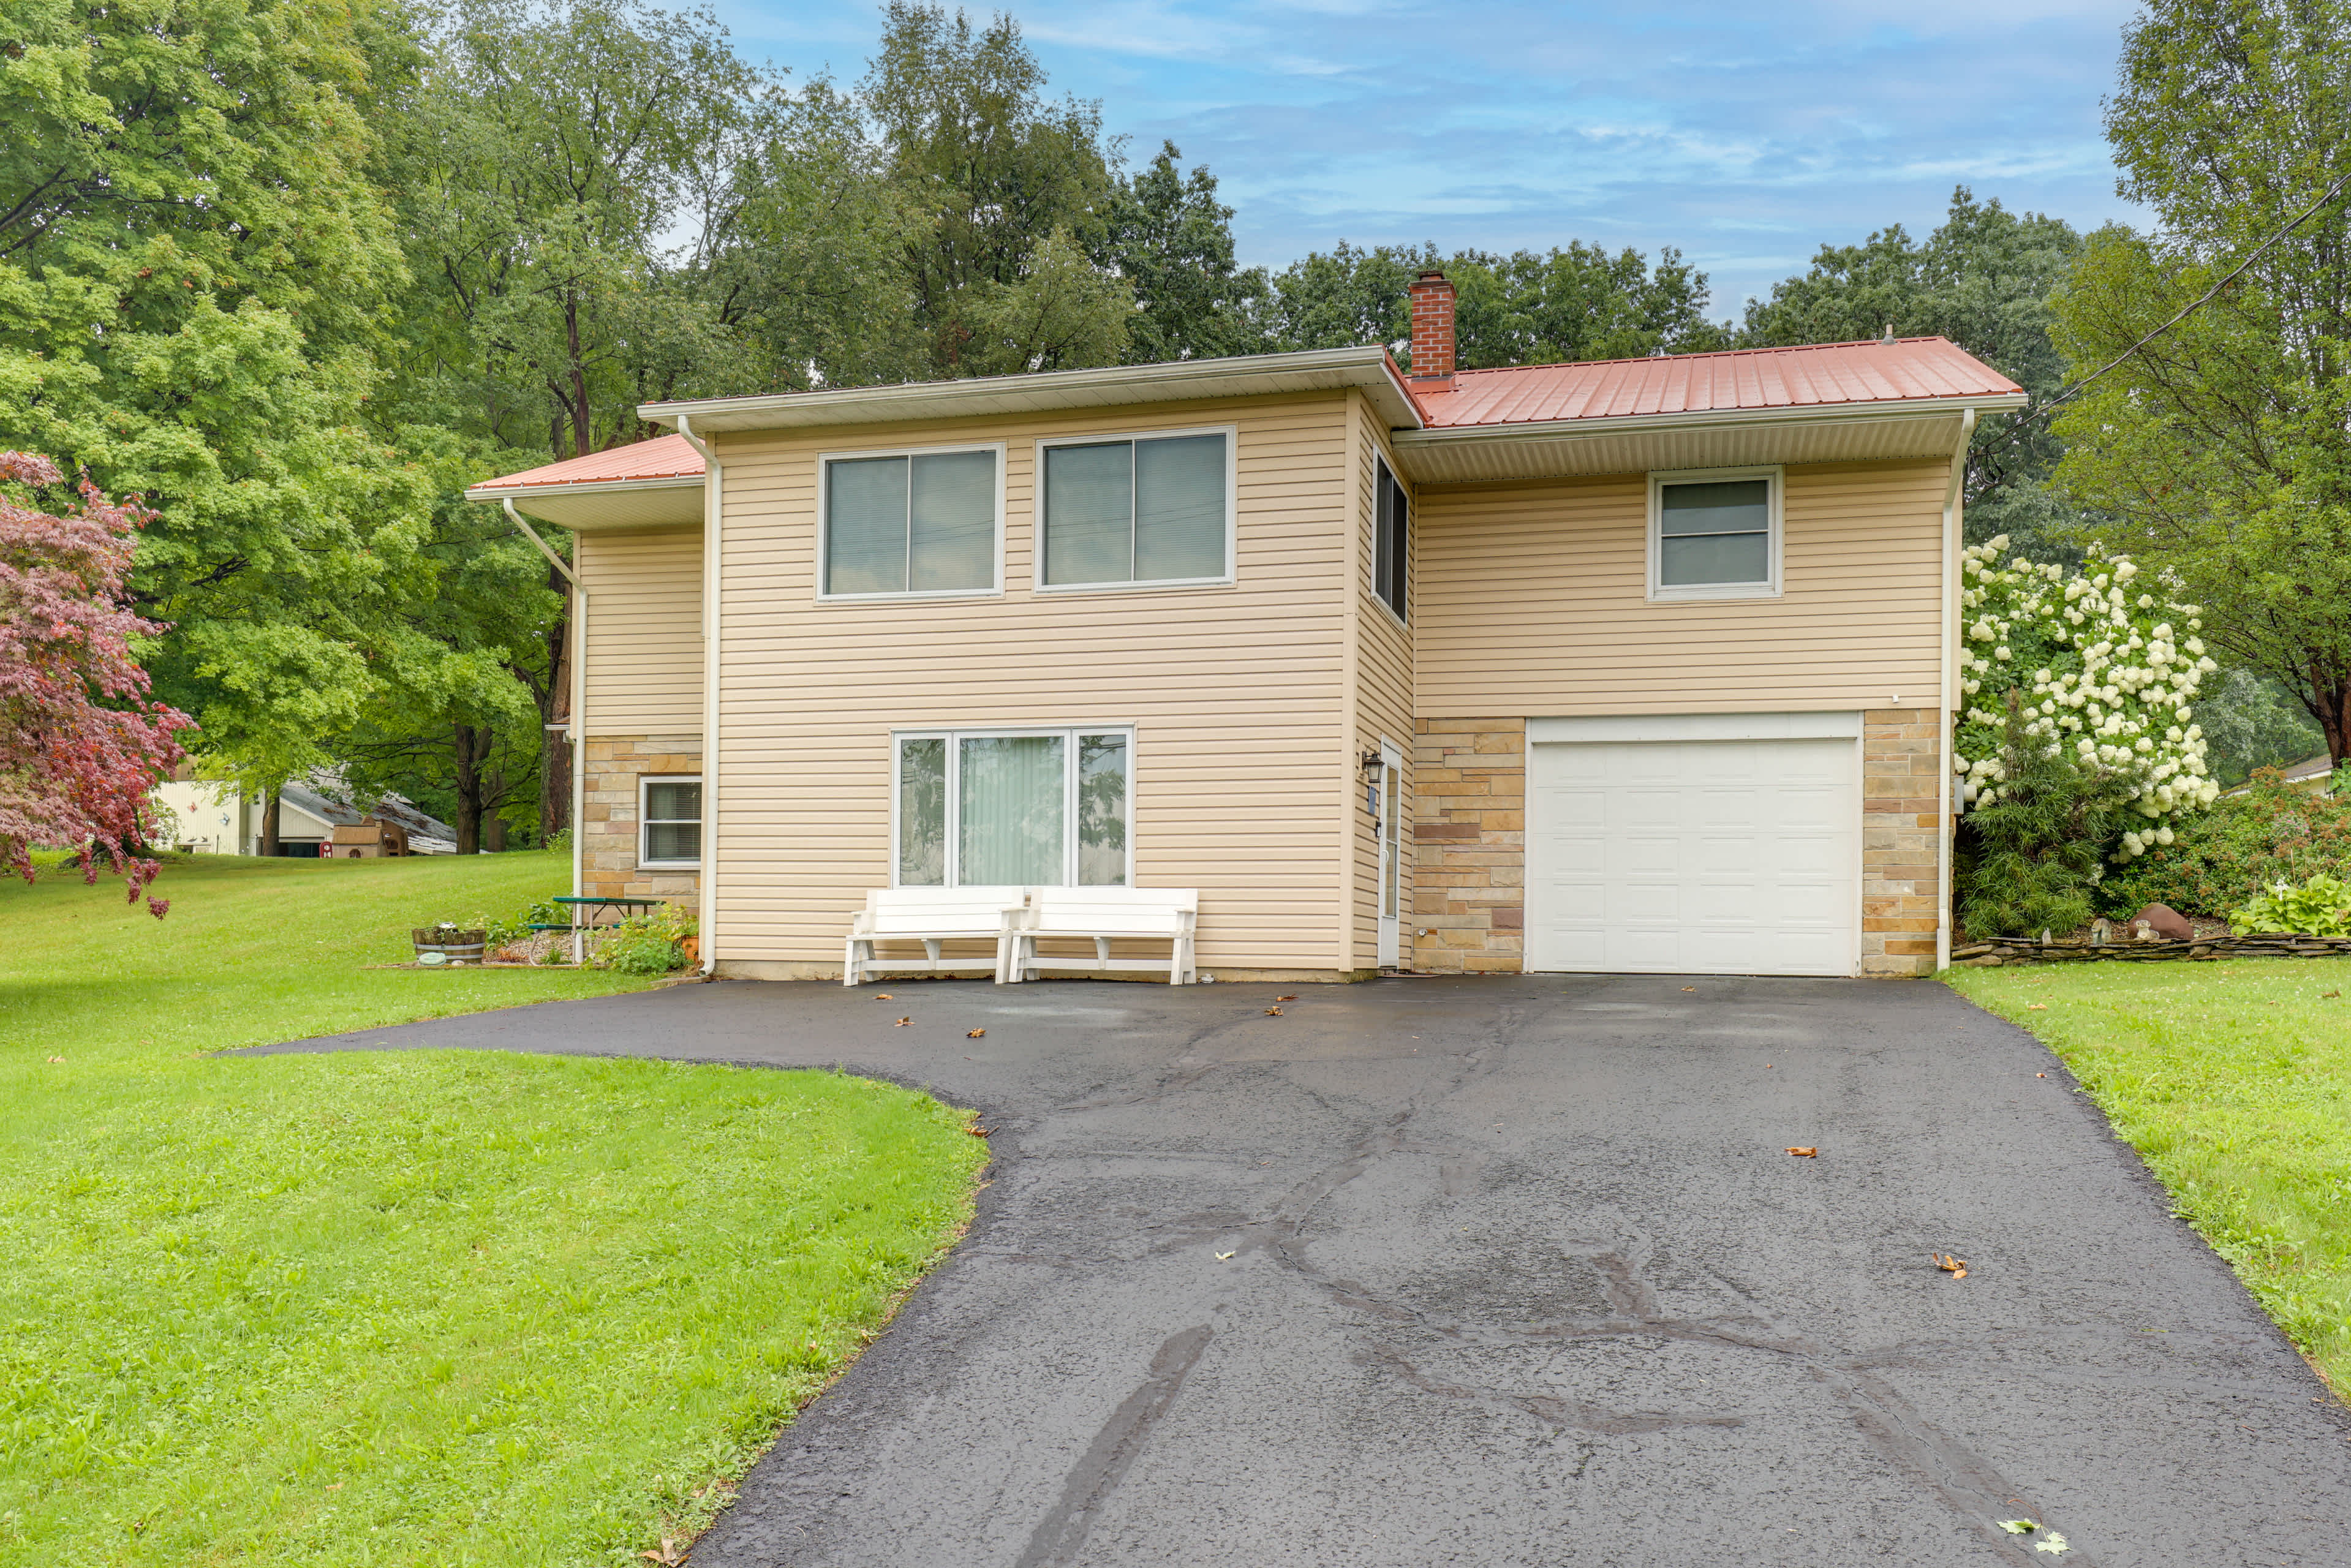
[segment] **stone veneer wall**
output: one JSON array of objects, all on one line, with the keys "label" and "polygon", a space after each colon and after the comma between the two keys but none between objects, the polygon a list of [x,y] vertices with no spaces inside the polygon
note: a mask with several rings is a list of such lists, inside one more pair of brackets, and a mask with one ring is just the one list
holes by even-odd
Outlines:
[{"label": "stone veneer wall", "polygon": [[1415,967],[1428,972],[1517,972],[1523,967],[1525,757],[1525,722],[1518,718],[1417,720],[1413,821],[1415,861],[1413,919]]},{"label": "stone veneer wall", "polygon": [[1864,716],[1864,811],[1862,967],[1865,976],[1909,977],[1931,974],[1935,967],[1938,925],[1946,895],[1938,865],[1950,776],[1941,754],[1939,721],[1934,708],[1866,710]]},{"label": "stone veneer wall", "polygon": [[693,898],[699,889],[697,873],[685,871],[644,871],[638,868],[639,780],[646,775],[699,775],[703,747],[699,735],[671,736],[590,737],[587,741],[581,831],[582,893],[591,895],[664,897],[678,901]]},{"label": "stone veneer wall", "polygon": [[[1518,971],[1523,963],[1526,744],[1523,719],[1420,720],[1415,772],[1415,893],[1416,967],[1438,972]],[[1938,866],[1946,775],[1934,709],[1868,710],[1864,716],[1862,973],[1872,977],[1907,977],[1932,973],[1943,889]]]}]

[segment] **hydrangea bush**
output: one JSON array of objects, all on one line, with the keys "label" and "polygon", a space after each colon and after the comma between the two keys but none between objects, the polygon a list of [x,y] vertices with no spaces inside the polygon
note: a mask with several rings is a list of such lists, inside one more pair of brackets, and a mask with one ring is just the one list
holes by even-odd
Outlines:
[{"label": "hydrangea bush", "polygon": [[1961,778],[1962,811],[1997,803],[2014,762],[2003,758],[2008,693],[2018,694],[2022,734],[2052,752],[2063,749],[2089,779],[2114,789],[2142,822],[2122,832],[2108,854],[2118,862],[2174,841],[2173,819],[2210,805],[2220,794],[2189,705],[2203,678],[2218,668],[2201,643],[2199,607],[2164,601],[2137,584],[2134,563],[2094,551],[2079,573],[2011,555],[2005,535],[1964,550],[1962,706],[1956,722],[1953,766]]}]

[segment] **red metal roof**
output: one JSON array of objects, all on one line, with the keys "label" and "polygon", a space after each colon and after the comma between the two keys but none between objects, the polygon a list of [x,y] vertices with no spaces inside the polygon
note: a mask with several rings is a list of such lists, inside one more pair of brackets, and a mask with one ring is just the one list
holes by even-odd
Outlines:
[{"label": "red metal roof", "polygon": [[1794,408],[2015,393],[2022,389],[1945,340],[1928,338],[1754,350],[1460,371],[1449,391],[1413,385],[1414,396],[1430,427],[1479,426],[1687,413]]},{"label": "red metal roof", "polygon": [[485,490],[632,480],[699,479],[705,470],[703,457],[682,435],[673,434],[481,482],[471,488]]}]

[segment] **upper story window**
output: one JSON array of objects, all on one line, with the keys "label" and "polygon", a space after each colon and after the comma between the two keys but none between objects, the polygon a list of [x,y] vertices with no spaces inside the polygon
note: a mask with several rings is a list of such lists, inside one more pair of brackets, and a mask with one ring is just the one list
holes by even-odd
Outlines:
[{"label": "upper story window", "polygon": [[821,459],[823,488],[820,595],[831,599],[989,593],[1000,590],[1001,448],[987,447],[831,456]]},{"label": "upper story window", "polygon": [[1772,597],[1781,592],[1781,472],[1776,468],[1697,471],[1652,476],[1650,489],[1649,597],[1654,600]]},{"label": "upper story window", "polygon": [[1374,584],[1375,594],[1401,619],[1408,619],[1409,540],[1409,498],[1384,459],[1375,459],[1374,514]]},{"label": "upper story window", "polygon": [[1229,429],[1106,440],[1085,438],[1040,443],[1038,584],[1041,590],[1225,583],[1233,578],[1234,439]]}]

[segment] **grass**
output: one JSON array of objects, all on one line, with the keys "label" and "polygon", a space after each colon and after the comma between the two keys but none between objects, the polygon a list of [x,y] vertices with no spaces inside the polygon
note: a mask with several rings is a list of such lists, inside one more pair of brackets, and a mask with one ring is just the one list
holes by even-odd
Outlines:
[{"label": "grass", "polygon": [[2053,1049],[2171,1194],[2179,1209],[2226,1260],[2335,1389],[2351,1393],[2351,960],[2314,959],[2042,966],[1949,971],[1948,982],[1970,999],[2032,1031]]},{"label": "grass", "polygon": [[645,984],[622,976],[549,969],[436,973],[369,968],[405,956],[408,925],[512,909],[562,887],[564,862],[531,854],[346,863],[201,858],[167,868],[157,889],[174,902],[162,923],[124,905],[120,883],[0,883],[0,1558],[87,1564],[621,1564],[704,1521],[778,1425],[862,1345],[965,1221],[984,1149],[960,1113],[915,1092],[839,1075],[450,1051],[221,1059],[225,1049]]}]

